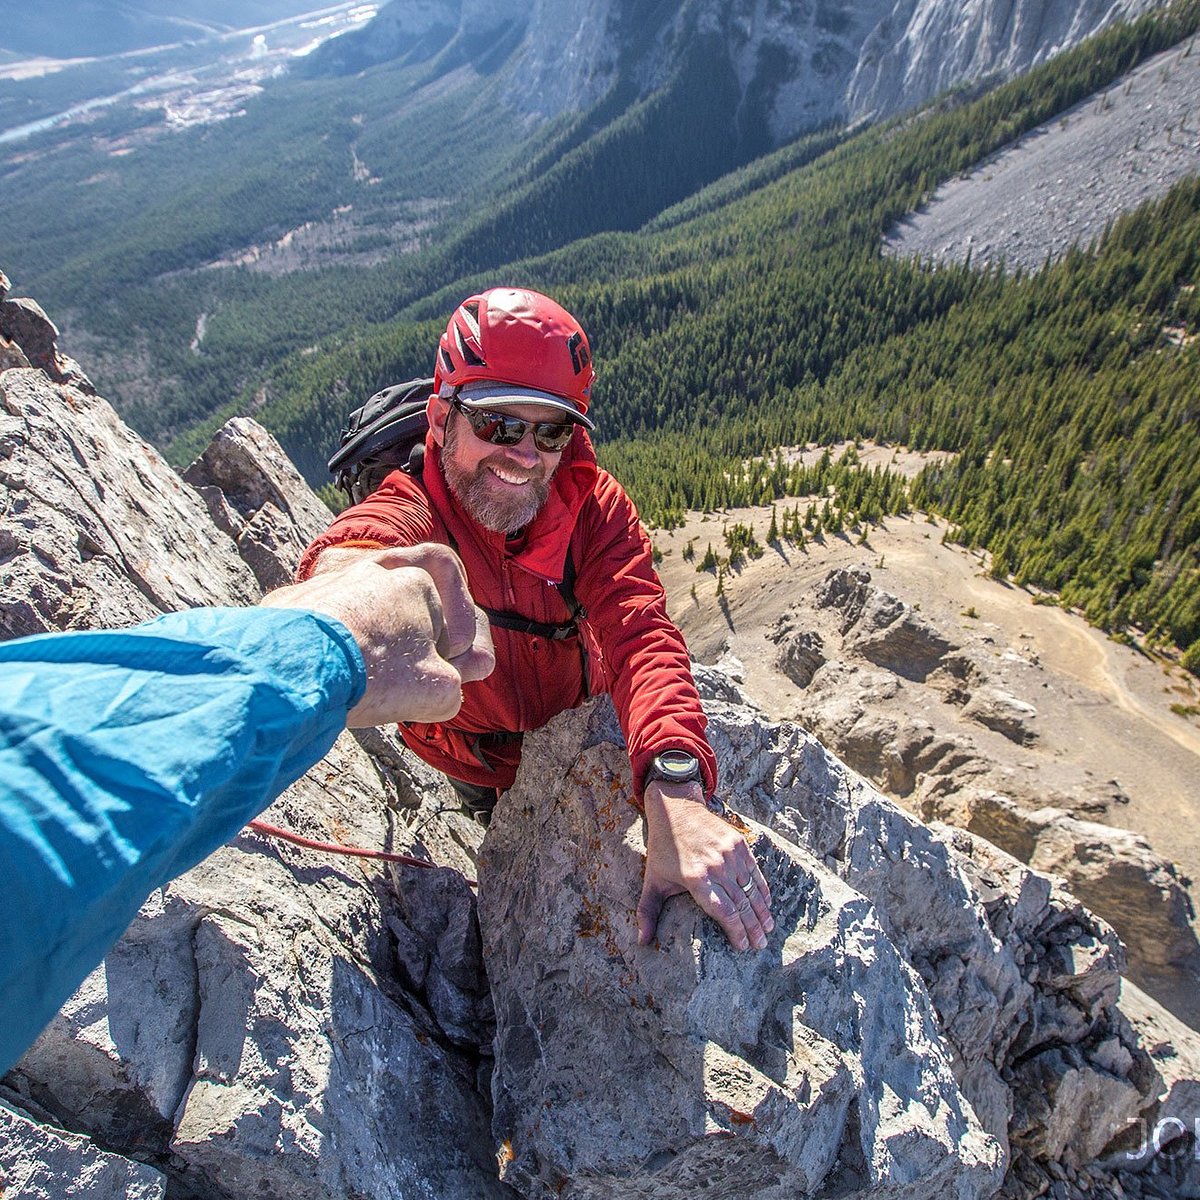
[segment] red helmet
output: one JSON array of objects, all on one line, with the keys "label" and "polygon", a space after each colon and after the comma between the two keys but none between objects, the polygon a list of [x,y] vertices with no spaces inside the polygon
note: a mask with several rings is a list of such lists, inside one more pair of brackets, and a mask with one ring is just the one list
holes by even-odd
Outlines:
[{"label": "red helmet", "polygon": [[[494,288],[466,299],[455,311],[439,341],[434,376],[437,392],[473,383],[499,384],[531,390],[535,402],[540,392],[567,400],[581,416],[587,412],[594,372],[588,338],[575,318],[552,299],[528,289]],[[520,402],[514,394],[509,403]]]}]

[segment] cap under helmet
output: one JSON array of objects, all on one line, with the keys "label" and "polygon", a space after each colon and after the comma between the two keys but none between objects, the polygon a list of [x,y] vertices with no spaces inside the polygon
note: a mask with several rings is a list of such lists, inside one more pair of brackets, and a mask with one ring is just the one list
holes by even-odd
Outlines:
[{"label": "cap under helmet", "polygon": [[481,382],[506,384],[552,394],[569,400],[581,414],[587,412],[594,372],[588,338],[575,318],[552,299],[529,289],[493,288],[465,300],[455,311],[439,341],[435,364],[435,391]]}]

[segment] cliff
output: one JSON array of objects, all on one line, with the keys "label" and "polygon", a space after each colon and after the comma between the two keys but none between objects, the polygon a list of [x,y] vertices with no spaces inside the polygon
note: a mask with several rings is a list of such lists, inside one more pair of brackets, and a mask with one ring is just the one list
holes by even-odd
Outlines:
[{"label": "cliff", "polygon": [[[529,739],[522,777],[502,801],[487,835],[454,812],[448,790],[383,732],[342,737],[328,758],[278,800],[268,818],[314,838],[417,854],[436,866],[392,868],[281,845],[250,831],[147,901],[131,929],[4,1082],[2,1172],[14,1194],[161,1197],[687,1197],[924,1197],[1185,1195],[1200,1184],[1188,1134],[1200,1089],[1196,1038],[1121,980],[1125,954],[1115,933],[1057,883],[973,835],[906,815],[794,723],[770,723],[726,674],[698,671],[729,803],[746,817],[776,901],[777,928],[762,955],[738,955],[686,899],[668,904],[656,946],[638,949],[634,913],[643,847],[618,728],[605,699],[563,716]],[[271,439],[250,420],[232,421],[182,480],[125,426],[57,347],[53,325],[32,303],[6,299],[0,276],[0,583],[5,635],[134,620],[193,603],[244,603],[285,575],[324,514]]]},{"label": "cliff", "polygon": [[1026,0],[873,0],[862,3],[813,3],[807,0],[697,0],[677,5],[636,5],[607,0],[536,0],[531,5],[474,3],[470,0],[391,0],[368,27],[334,40],[313,55],[305,71],[343,75],[381,62],[428,63],[442,75],[467,62],[490,74],[501,69],[506,75],[505,97],[517,111],[539,120],[586,110],[617,86],[632,90],[634,102],[664,86],[700,38],[710,38],[723,47],[739,93],[744,132],[773,146],[824,124],[877,120],[919,105],[952,87],[1013,77],[1119,20],[1129,20],[1162,5],[1158,0],[1086,0],[1068,5]]}]

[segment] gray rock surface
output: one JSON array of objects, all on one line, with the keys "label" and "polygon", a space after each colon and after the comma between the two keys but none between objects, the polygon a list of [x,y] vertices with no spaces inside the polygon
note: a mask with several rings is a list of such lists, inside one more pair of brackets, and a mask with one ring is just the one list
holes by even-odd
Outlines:
[{"label": "gray rock surface", "polygon": [[86,1195],[94,1200],[164,1200],[166,1179],[151,1168],[99,1149],[87,1137],[46,1127],[19,1111],[0,1103],[0,1141],[5,1147],[0,1153],[0,1193],[27,1200],[58,1200],[66,1194]]},{"label": "gray rock surface", "polygon": [[1177,182],[1200,172],[1200,139],[1197,135],[1197,98],[1200,94],[1200,53],[1189,43],[1157,55],[1102,92],[1028,134],[963,175],[942,185],[925,208],[905,218],[885,239],[887,252],[937,261],[969,262],[980,269],[1003,265],[1033,271],[1075,246],[1088,247],[1117,215],[1163,195]]},{"label": "gray rock surface", "polygon": [[811,853],[760,828],[753,829],[757,855],[776,898],[777,927],[764,954],[739,956],[687,898],[673,900],[652,947],[638,948],[635,911],[641,884],[641,823],[631,805],[628,763],[608,704],[565,716],[534,737],[530,756],[570,765],[550,778],[529,773],[502,799],[483,847],[479,902],[488,974],[497,1004],[494,1136],[505,1148],[501,1175],[530,1197],[686,1197],[701,1178],[710,1196],[788,1198],[836,1187],[842,1195],[979,1197],[993,1194],[1002,1170],[999,1143],[985,1135],[959,1088],[925,988],[888,938],[872,906]]}]

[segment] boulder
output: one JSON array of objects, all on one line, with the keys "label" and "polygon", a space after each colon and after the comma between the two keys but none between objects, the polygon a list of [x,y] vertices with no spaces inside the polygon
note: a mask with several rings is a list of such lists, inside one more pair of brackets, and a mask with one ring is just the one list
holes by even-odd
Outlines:
[{"label": "boulder", "polygon": [[818,632],[800,627],[798,611],[793,608],[784,613],[775,623],[767,636],[779,647],[775,660],[775,668],[790,679],[800,688],[808,688],[816,671],[826,662],[823,640]]},{"label": "boulder", "polygon": [[497,1020],[493,1130],[502,1152],[501,1176],[529,1197],[687,1196],[700,1178],[712,1197],[791,1197],[836,1187],[840,1196],[910,1196],[930,1186],[946,1197],[983,1197],[994,1192],[1002,1170],[1000,1147],[982,1128],[958,1086],[927,992],[886,934],[870,903],[809,852],[757,826],[750,832],[775,899],[776,929],[762,954],[739,955],[686,896],[669,902],[654,945],[638,947],[635,911],[641,884],[641,822],[631,804],[628,764],[610,705],[565,715],[531,738],[526,759],[564,764],[558,773],[526,772],[497,808],[482,851],[479,913]]},{"label": "boulder", "polygon": [[1037,740],[1037,732],[1030,726],[1037,716],[1037,708],[994,686],[984,686],[975,691],[967,701],[963,709],[963,716],[999,733],[1019,745],[1029,745]]}]

